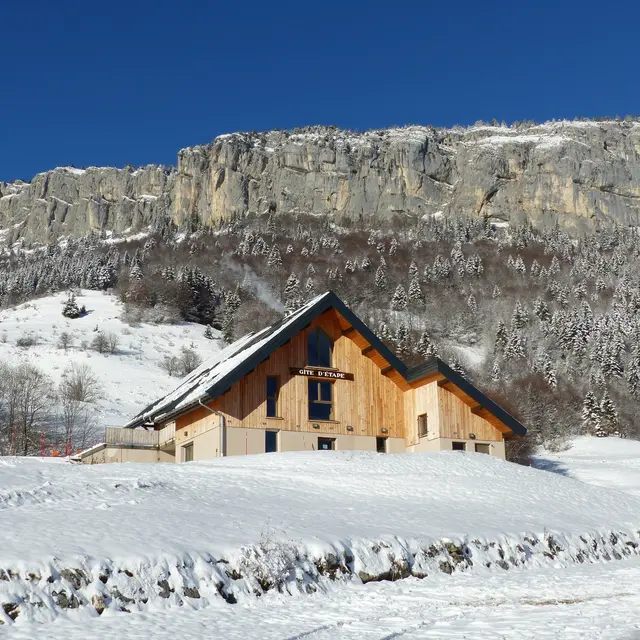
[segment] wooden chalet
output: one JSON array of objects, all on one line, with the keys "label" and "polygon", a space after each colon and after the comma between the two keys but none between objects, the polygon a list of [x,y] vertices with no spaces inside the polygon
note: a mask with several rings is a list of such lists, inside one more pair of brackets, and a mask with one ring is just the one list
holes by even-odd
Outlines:
[{"label": "wooden chalet", "polygon": [[436,357],[414,367],[406,366],[333,292],[326,292],[272,326],[238,340],[190,374],[175,390],[145,408],[108,442],[79,457],[83,462],[133,460],[186,462],[224,456],[298,450],[366,450],[391,453],[450,450],[463,450],[505,457],[505,440],[526,434],[525,427],[462,376]]}]

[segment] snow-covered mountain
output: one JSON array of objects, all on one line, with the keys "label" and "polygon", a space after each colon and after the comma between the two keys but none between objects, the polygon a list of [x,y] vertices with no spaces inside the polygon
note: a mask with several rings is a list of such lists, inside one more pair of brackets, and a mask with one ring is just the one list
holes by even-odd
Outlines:
[{"label": "snow-covered mountain", "polygon": [[[184,322],[177,324],[129,324],[122,319],[123,306],[113,294],[83,289],[77,297],[77,303],[86,307],[87,315],[73,320],[62,316],[62,303],[69,297],[67,293],[40,298],[16,307],[0,310],[0,361],[13,365],[28,363],[35,365],[51,378],[54,385],[58,384],[66,368],[71,364],[85,364],[92,370],[100,386],[99,399],[89,406],[94,422],[99,426],[119,426],[125,423],[142,408],[177,384],[177,378],[171,376],[160,366],[166,356],[178,355],[183,347],[194,349],[203,360],[216,354],[221,348],[220,339],[205,339],[203,325]],[[98,331],[116,336],[118,345],[114,353],[98,353],[90,346]],[[72,344],[65,350],[60,344],[61,333],[69,333]],[[35,344],[21,347],[16,344],[25,338],[32,338]]]}]

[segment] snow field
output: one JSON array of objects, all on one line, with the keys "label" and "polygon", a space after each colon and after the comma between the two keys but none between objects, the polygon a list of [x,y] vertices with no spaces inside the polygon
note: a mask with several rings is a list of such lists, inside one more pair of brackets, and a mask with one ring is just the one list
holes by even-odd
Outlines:
[{"label": "snow field", "polygon": [[[66,367],[72,362],[89,366],[99,381],[102,389],[101,397],[96,404],[91,406],[95,422],[101,427],[122,425],[151,401],[176,386],[178,379],[170,376],[159,366],[166,355],[178,355],[181,347],[192,347],[204,360],[213,356],[221,349],[220,340],[209,340],[204,337],[204,326],[191,323],[168,325],[141,324],[132,327],[121,320],[123,307],[114,295],[84,289],[77,297],[78,306],[85,305],[89,312],[87,316],[75,319],[67,319],[61,315],[62,303],[67,297],[67,292],[35,300],[10,309],[0,310],[0,360],[12,364],[29,363],[38,367],[58,383]],[[89,347],[98,330],[115,334],[120,342],[115,354],[100,354]],[[65,331],[73,337],[73,346],[66,351],[58,347],[59,336]],[[39,343],[29,348],[17,347],[16,340],[33,335]]]},{"label": "snow field", "polygon": [[405,578],[491,571],[522,574],[524,568],[566,567],[632,557],[640,551],[640,498],[543,471],[513,465],[485,455],[457,453],[383,455],[363,452],[299,452],[241,457],[179,465],[110,465],[78,466],[27,459],[3,459],[0,465],[0,514],[3,520],[3,544],[0,549],[0,618],[9,626],[60,619],[83,620],[121,611],[151,612],[167,608],[205,608],[223,602],[252,603],[258,594],[328,594],[339,585]]}]

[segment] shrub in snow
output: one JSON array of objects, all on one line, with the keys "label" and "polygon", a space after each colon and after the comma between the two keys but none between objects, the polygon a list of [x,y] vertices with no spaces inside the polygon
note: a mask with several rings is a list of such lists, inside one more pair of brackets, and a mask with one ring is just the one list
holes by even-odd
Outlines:
[{"label": "shrub in snow", "polygon": [[107,353],[113,353],[117,350],[119,341],[117,335],[111,332],[107,333],[100,331],[98,331],[92,341],[91,346],[94,350],[102,354]]},{"label": "shrub in snow", "polygon": [[33,334],[23,336],[19,337],[16,341],[16,345],[19,347],[26,348],[37,345],[38,341],[37,337]]}]

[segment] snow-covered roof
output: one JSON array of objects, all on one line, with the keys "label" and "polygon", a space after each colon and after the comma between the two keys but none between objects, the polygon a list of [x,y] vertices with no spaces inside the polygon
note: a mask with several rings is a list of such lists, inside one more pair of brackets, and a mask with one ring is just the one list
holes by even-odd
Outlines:
[{"label": "snow-covered roof", "polygon": [[161,421],[169,415],[180,411],[206,397],[211,398],[210,391],[214,386],[224,382],[241,365],[246,362],[255,354],[271,344],[276,349],[278,340],[290,327],[313,310],[323,306],[334,296],[330,291],[314,298],[297,310],[274,324],[260,331],[248,334],[231,344],[192,372],[169,394],[149,405],[124,427],[131,427],[146,423]]}]

